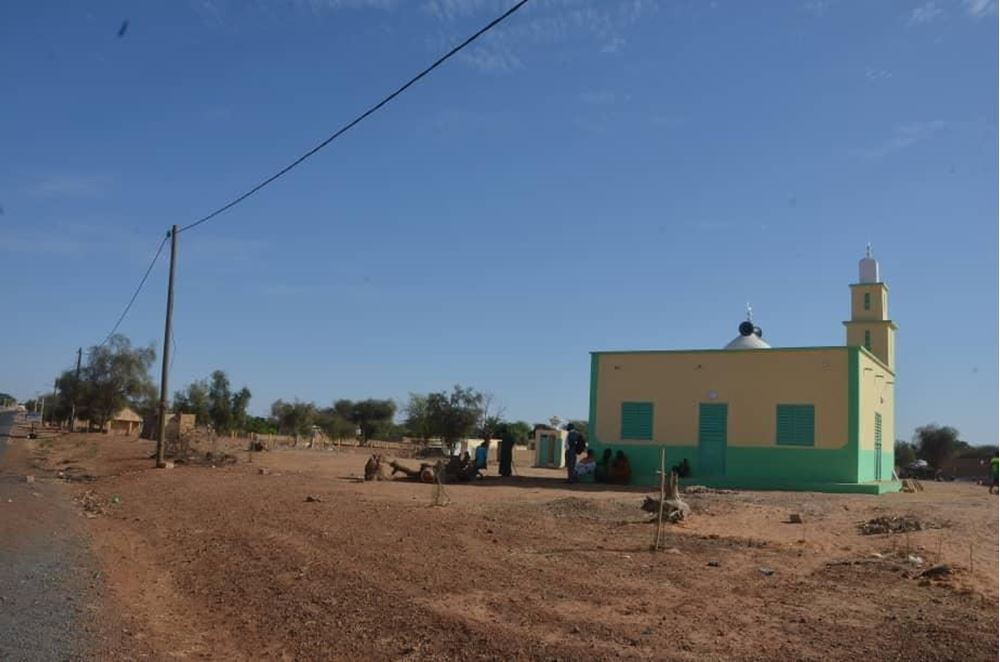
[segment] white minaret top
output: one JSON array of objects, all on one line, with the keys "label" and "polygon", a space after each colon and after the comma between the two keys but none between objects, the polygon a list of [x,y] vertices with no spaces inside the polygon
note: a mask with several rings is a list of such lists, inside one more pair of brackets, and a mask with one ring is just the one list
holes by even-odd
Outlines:
[{"label": "white minaret top", "polygon": [[873,258],[870,242],[866,247],[866,256],[859,261],[859,283],[880,283],[878,262]]}]

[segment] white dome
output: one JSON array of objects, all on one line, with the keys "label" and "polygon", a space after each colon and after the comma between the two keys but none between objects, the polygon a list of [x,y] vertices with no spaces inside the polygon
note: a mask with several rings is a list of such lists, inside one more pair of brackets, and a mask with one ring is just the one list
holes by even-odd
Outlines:
[{"label": "white dome", "polygon": [[770,348],[770,345],[754,334],[746,336],[740,335],[735,338],[726,345],[723,349],[730,350],[759,349]]}]

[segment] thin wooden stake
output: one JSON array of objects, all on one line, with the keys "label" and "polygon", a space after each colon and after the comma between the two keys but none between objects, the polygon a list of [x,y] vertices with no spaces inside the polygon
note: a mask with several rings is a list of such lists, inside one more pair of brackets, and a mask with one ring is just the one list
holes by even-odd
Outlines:
[{"label": "thin wooden stake", "polygon": [[666,495],[665,449],[661,446],[660,453],[660,496],[656,530],[653,547],[653,551],[658,551],[660,546],[664,507]]}]

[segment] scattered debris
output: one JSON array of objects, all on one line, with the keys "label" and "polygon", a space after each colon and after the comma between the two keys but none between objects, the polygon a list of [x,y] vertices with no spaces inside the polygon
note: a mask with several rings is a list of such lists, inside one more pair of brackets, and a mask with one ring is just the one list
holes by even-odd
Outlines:
[{"label": "scattered debris", "polygon": [[775,572],[772,568],[762,567],[758,569],[759,573],[764,576],[770,576],[774,574]]},{"label": "scattered debris", "polygon": [[25,478],[25,482],[28,483],[34,483],[36,478],[32,475],[26,475]]},{"label": "scattered debris", "polygon": [[87,490],[76,496],[74,500],[82,508],[84,516],[90,519],[107,514],[107,509],[106,504],[101,497],[91,490]]},{"label": "scattered debris", "polygon": [[798,524],[802,524],[803,520],[801,514],[797,513],[790,513],[788,521],[789,523]]},{"label": "scattered debris", "polygon": [[720,561],[716,560],[710,560],[707,562],[707,566],[712,567],[720,567],[721,565]]},{"label": "scattered debris", "polygon": [[270,470],[268,468],[262,467],[258,469],[258,474],[261,475],[266,475],[270,474]]},{"label": "scattered debris", "polygon": [[309,502],[311,503],[315,502],[318,503],[322,503],[323,500],[319,497],[309,495],[305,497],[305,502]]},{"label": "scattered debris", "polygon": [[924,559],[918,555],[908,554],[906,561],[912,565],[921,565],[924,563]]},{"label": "scattered debris", "polygon": [[924,489],[920,481],[911,478],[907,478],[902,481],[902,491],[908,493],[923,491]]},{"label": "scattered debris", "polygon": [[701,485],[690,485],[683,488],[683,493],[688,494],[733,494],[737,493],[736,490],[713,488]]},{"label": "scattered debris", "polygon": [[953,571],[950,565],[946,564],[940,564],[930,567],[922,572],[917,576],[924,578],[940,578],[951,575]]},{"label": "scattered debris", "polygon": [[906,515],[901,516],[880,516],[871,519],[858,525],[859,530],[862,535],[868,535],[894,533],[902,533],[910,531],[919,531],[929,527],[914,516]]}]

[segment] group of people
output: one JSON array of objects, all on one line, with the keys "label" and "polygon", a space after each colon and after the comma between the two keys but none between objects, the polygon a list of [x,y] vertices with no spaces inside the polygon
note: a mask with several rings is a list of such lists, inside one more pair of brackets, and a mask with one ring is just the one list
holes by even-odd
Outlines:
[{"label": "group of people", "polygon": [[595,482],[619,484],[629,484],[631,480],[631,468],[628,458],[622,450],[613,451],[609,447],[605,449],[600,460],[595,459],[593,451],[587,448],[585,440],[582,435],[573,424],[568,424],[565,452],[565,463],[567,471],[567,482],[574,483],[584,476],[593,475]]}]

